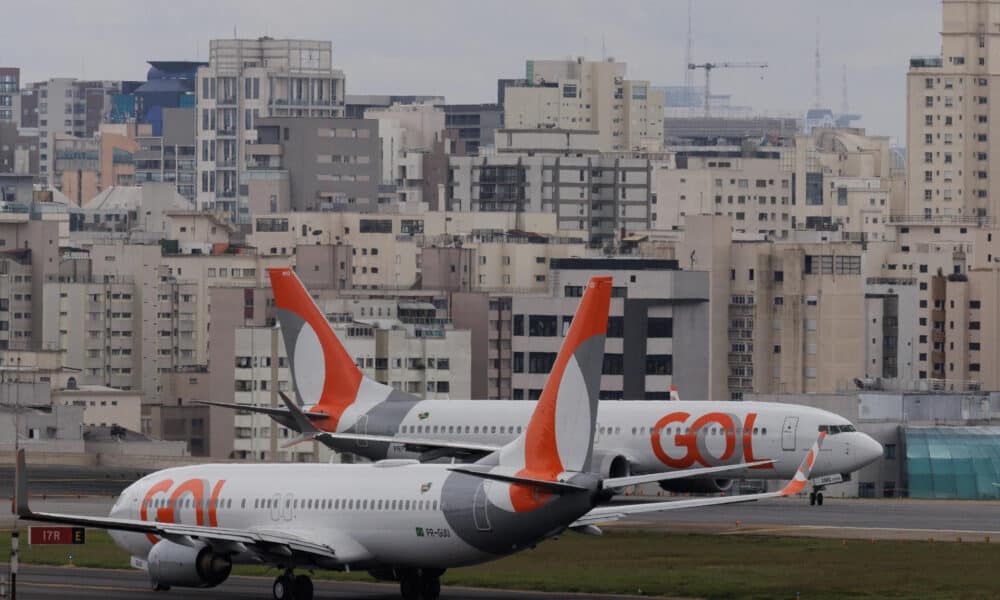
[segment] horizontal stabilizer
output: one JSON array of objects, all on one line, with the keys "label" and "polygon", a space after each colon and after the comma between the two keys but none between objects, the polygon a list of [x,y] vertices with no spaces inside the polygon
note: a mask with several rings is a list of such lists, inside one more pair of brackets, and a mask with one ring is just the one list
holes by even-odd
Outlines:
[{"label": "horizontal stabilizer", "polygon": [[480,444],[465,442],[451,442],[433,439],[411,438],[384,435],[364,434],[345,432],[332,433],[322,432],[313,436],[316,440],[329,444],[330,441],[359,442],[368,442],[398,444],[405,446],[407,450],[418,452],[429,450],[450,450],[446,455],[454,454],[459,455],[486,455],[494,452],[501,447],[489,444]]},{"label": "horizontal stabilizer", "polygon": [[545,480],[531,478],[513,475],[509,475],[487,471],[481,471],[473,468],[455,467],[449,467],[450,471],[466,474],[476,477],[508,483],[519,484],[533,487],[560,494],[574,492],[587,491],[586,487],[580,486],[566,482]]},{"label": "horizontal stabilizer", "polygon": [[[199,404],[219,407],[267,415],[269,416],[290,417],[289,411],[285,408],[281,408],[254,406],[235,403],[196,400],[195,403]],[[310,420],[320,420],[328,418],[328,414],[321,412],[304,413]]]},{"label": "horizontal stabilizer", "polygon": [[676,479],[684,479],[720,473],[724,473],[775,464],[777,460],[763,460],[754,462],[701,468],[688,469],[640,475],[603,479],[603,488],[617,488]]}]

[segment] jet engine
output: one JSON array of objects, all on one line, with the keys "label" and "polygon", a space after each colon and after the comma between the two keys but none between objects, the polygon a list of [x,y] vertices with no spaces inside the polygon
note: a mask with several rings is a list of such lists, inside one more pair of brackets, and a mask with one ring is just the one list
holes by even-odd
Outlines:
[{"label": "jet engine", "polygon": [[595,451],[592,458],[592,469],[603,479],[618,477],[625,477],[631,475],[631,466],[629,461],[624,455],[605,452]]},{"label": "jet engine", "polygon": [[710,494],[729,491],[732,487],[733,483],[733,479],[694,479],[682,479],[662,481],[659,484],[662,489],[666,491],[678,493]]},{"label": "jet engine", "polygon": [[200,587],[214,587],[225,581],[231,573],[233,563],[229,555],[216,553],[209,545],[201,543],[191,546],[182,545],[166,540],[162,540],[153,546],[148,555],[148,570],[151,580],[159,586]]}]

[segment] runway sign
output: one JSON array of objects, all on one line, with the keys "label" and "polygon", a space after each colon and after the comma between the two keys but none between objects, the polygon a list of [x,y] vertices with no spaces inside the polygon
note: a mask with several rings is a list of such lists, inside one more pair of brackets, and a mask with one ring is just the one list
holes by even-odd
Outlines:
[{"label": "runway sign", "polygon": [[85,529],[81,527],[34,526],[29,527],[29,545],[77,545],[85,543]]}]

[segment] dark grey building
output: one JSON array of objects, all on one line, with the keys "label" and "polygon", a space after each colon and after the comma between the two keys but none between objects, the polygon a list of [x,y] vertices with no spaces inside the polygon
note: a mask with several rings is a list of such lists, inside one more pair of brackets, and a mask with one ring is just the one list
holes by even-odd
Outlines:
[{"label": "dark grey building", "polygon": [[0,173],[12,173],[20,175],[37,176],[38,172],[39,156],[38,152],[39,140],[36,135],[23,135],[14,122],[0,122]]},{"label": "dark grey building", "polygon": [[551,296],[513,295],[512,312],[512,398],[517,399],[536,399],[541,393],[547,376],[590,277],[597,274],[614,276],[600,395],[604,400],[668,400],[671,385],[677,385],[686,397],[692,399],[710,399],[711,337],[709,333],[709,273],[705,271],[682,271],[677,260],[618,258],[568,258],[550,260]]},{"label": "dark grey building", "polygon": [[445,114],[445,127],[457,131],[459,140],[465,143],[465,155],[473,156],[478,155],[480,146],[492,146],[494,142],[494,135],[496,130],[502,127],[503,119],[503,107],[498,104],[442,104]]},{"label": "dark grey building", "polygon": [[148,182],[166,182],[174,184],[179,194],[194,202],[196,195],[196,108],[165,108],[162,112],[162,136],[137,137],[140,149],[135,158],[136,164],[136,181],[138,185]]},{"label": "dark grey building", "polygon": [[[255,169],[254,156],[270,155],[269,161],[264,168],[286,172],[289,180],[290,206],[295,211],[375,210],[378,199],[378,188],[381,172],[381,155],[377,120],[337,118],[276,117],[259,119],[257,126],[257,144],[247,149],[252,161],[249,170]],[[241,182],[241,196],[246,183]]]}]

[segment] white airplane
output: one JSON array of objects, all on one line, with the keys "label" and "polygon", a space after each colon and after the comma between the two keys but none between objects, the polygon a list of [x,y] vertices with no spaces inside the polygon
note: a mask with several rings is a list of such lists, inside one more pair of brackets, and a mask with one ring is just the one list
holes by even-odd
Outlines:
[{"label": "white airplane", "polygon": [[[308,575],[294,575],[294,569],[368,570],[378,578],[398,580],[404,600],[436,600],[440,593],[440,576],[446,569],[488,561],[522,550],[568,529],[599,534],[596,524],[616,520],[629,514],[733,503],[795,494],[804,489],[826,433],[821,434],[794,477],[781,492],[626,505],[598,506],[609,498],[611,488],[677,477],[677,472],[603,479],[591,468],[600,374],[612,278],[592,278],[536,406],[522,432],[510,443],[475,463],[454,465],[391,460],[373,464],[216,464],[165,469],[143,478],[124,490],[106,518],[35,512],[29,507],[24,450],[18,452],[14,508],[21,519],[108,529],[116,543],[132,555],[134,565],[147,570],[155,591],[177,587],[212,587],[225,582],[234,563],[270,564],[284,572],[272,584],[275,600],[311,600],[314,588]],[[731,466],[700,469],[705,473],[719,473]]]},{"label": "white airplane", "polygon": [[[474,460],[493,452],[520,436],[536,404],[532,401],[484,400],[425,400],[367,378],[340,342],[327,319],[291,268],[268,269],[280,324],[296,390],[304,406],[285,400],[285,408],[216,402],[203,403],[266,414],[284,426],[303,435],[291,443],[316,439],[337,452],[351,452],[373,460],[392,458],[413,458],[426,461],[448,456]],[[755,402],[682,401],[672,385],[670,401],[600,401],[595,433],[595,454],[592,468],[604,478],[775,459],[775,463],[727,472],[724,476],[693,473],[685,478],[660,481],[660,486],[667,491],[705,493],[728,491],[737,478],[788,480],[820,431],[830,434],[812,475],[816,478],[809,503],[823,505],[823,486],[849,480],[852,473],[882,456],[882,446],[868,435],[857,431],[847,419],[824,410],[799,405]]]}]

